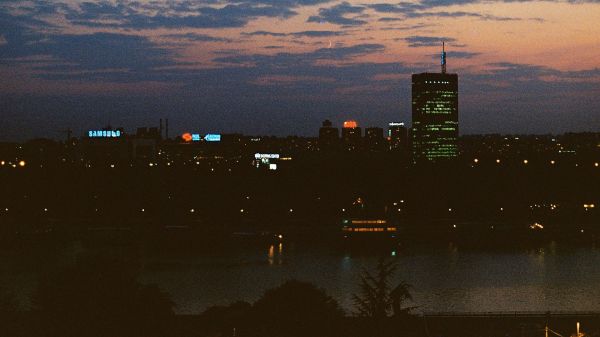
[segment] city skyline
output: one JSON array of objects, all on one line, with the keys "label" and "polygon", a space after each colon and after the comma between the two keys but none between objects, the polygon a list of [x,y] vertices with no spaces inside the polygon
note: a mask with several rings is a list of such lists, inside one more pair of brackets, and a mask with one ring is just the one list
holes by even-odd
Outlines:
[{"label": "city skyline", "polygon": [[354,118],[363,126],[385,127],[389,121],[410,121],[410,75],[416,73],[438,71],[439,47],[444,40],[448,47],[448,71],[461,75],[461,134],[494,133],[557,133],[598,130],[599,83],[597,15],[599,4],[592,1],[573,2],[527,1],[523,2],[481,1],[346,2],[318,0],[275,1],[124,2],[84,2],[6,1],[0,7],[0,73],[5,79],[0,87],[1,140],[23,140],[39,137],[62,139],[60,131],[70,127],[76,133],[110,124],[132,130],[139,126],[155,125],[159,118],[169,118],[173,135],[194,129],[229,133],[314,136],[318,125],[327,118],[337,125]]}]

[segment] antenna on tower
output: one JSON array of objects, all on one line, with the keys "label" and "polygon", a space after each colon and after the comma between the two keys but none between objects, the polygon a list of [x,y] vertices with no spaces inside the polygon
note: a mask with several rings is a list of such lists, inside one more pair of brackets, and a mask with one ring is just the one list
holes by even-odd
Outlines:
[{"label": "antenna on tower", "polygon": [[445,48],[445,44],[444,40],[442,46],[441,63],[441,70],[442,74],[445,74],[446,72],[446,55]]}]

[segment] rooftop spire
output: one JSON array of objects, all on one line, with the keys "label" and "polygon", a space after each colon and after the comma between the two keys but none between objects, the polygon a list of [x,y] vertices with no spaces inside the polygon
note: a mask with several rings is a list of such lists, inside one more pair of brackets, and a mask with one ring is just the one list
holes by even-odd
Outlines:
[{"label": "rooftop spire", "polygon": [[441,63],[441,70],[442,74],[445,74],[446,72],[446,56],[445,47],[445,43],[443,40],[442,45]]}]

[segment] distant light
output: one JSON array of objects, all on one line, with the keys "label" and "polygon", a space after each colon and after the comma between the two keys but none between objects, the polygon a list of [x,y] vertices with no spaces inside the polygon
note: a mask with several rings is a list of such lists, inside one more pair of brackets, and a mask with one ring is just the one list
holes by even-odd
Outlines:
[{"label": "distant light", "polygon": [[290,213],[294,211],[293,210],[291,207],[289,210]]},{"label": "distant light", "polygon": [[524,164],[528,164],[528,160],[526,159],[524,160],[523,161]]},{"label": "distant light", "polygon": [[454,223],[453,228],[457,228],[457,225],[455,224]]},{"label": "distant light", "polygon": [[342,212],[345,212],[346,211],[345,208],[342,208]]},{"label": "distant light", "polygon": [[143,208],[142,207],[141,212],[145,212],[145,209]]},{"label": "distant light", "polygon": [[201,138],[200,134],[191,134],[192,138],[191,140],[195,142],[200,141],[201,139]]},{"label": "distant light", "polygon": [[283,235],[279,234],[278,237],[280,239],[284,238],[283,237]]},{"label": "distant light", "polygon": [[44,212],[47,212],[49,210],[46,208],[44,208]]},{"label": "distant light", "polygon": [[148,167],[152,167],[155,165],[152,163],[147,164],[150,166]]},{"label": "distant light", "polygon": [[556,161],[552,160],[549,162],[553,165],[556,163],[554,162]]},{"label": "distant light", "polygon": [[502,206],[500,209],[500,211],[503,211],[504,210]]},{"label": "distant light", "polygon": [[194,213],[196,211],[193,209],[194,208],[190,209],[190,213]]},{"label": "distant light", "polygon": [[452,212],[452,208],[448,208],[448,211],[451,212]]},{"label": "distant light", "polygon": [[21,167],[23,167],[27,164],[26,163],[24,160],[20,160],[22,161],[19,161],[18,165]]},{"label": "distant light", "polygon": [[[600,165],[597,161],[595,164],[594,162],[594,166],[596,167],[599,167]],[[3,161],[2,163],[4,163]]]},{"label": "distant light", "polygon": [[0,164],[0,165],[4,166],[5,165],[5,161],[1,161]]},{"label": "distant light", "polygon": [[193,138],[192,134],[188,133],[183,133],[185,134],[182,134],[181,138],[186,142],[191,142]]},{"label": "distant light", "polygon": [[584,230],[582,229],[579,231],[582,233],[584,233]]},{"label": "distant light", "polygon": [[478,163],[479,161],[476,157],[473,161],[474,163]]},{"label": "distant light", "polygon": [[502,161],[500,159],[496,159],[496,163],[500,163]]},{"label": "distant light", "polygon": [[396,251],[392,251],[391,254],[392,257],[396,256]]},{"label": "distant light", "polygon": [[358,123],[354,120],[348,120],[343,122],[343,128],[356,128],[358,127]]},{"label": "distant light", "polygon": [[113,168],[116,166],[113,164],[111,164],[110,167]]},{"label": "distant light", "polygon": [[240,213],[243,213],[244,211],[243,207],[241,210],[240,208]]},{"label": "distant light", "polygon": [[541,224],[536,222],[534,223],[533,224],[529,226],[529,228],[534,230],[538,229],[542,229],[545,227]]}]

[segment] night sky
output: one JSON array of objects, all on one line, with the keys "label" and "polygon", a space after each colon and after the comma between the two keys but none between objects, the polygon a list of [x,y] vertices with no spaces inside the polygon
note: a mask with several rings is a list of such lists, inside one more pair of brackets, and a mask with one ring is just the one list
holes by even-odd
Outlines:
[{"label": "night sky", "polygon": [[64,138],[60,130],[72,128],[75,136],[109,125],[132,131],[139,126],[157,126],[159,117],[170,119],[171,136],[185,131],[280,135],[315,135],[323,119],[331,119],[338,128],[345,119],[356,119],[360,126],[386,126],[389,121],[410,122],[410,74],[421,72],[438,72],[441,43],[445,41],[448,54],[448,71],[459,74],[460,133],[561,133],[569,131],[600,131],[600,0],[547,1],[412,0],[403,2],[379,0],[335,1],[319,0],[77,1],[1,1],[0,8],[0,140],[23,140],[37,137]]}]

